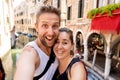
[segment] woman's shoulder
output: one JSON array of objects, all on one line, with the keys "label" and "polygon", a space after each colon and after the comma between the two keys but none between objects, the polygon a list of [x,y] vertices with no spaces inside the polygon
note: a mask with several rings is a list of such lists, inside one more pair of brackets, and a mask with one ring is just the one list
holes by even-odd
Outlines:
[{"label": "woman's shoulder", "polygon": [[86,80],[86,74],[87,76],[86,71],[86,70],[83,62],[81,60],[75,59],[77,60],[78,60],[78,61],[74,63],[71,67],[70,72],[71,78],[77,80]]},{"label": "woman's shoulder", "polygon": [[[72,64],[71,69],[72,73],[74,70],[74,72],[78,71],[76,72],[86,72],[85,66],[83,62],[78,58],[74,58],[71,62],[74,64]],[[73,63],[73,62],[74,62],[75,63]]]},{"label": "woman's shoulder", "polygon": [[74,63],[71,68],[72,69],[81,69],[79,70],[84,69],[84,65],[82,61],[81,61]]}]

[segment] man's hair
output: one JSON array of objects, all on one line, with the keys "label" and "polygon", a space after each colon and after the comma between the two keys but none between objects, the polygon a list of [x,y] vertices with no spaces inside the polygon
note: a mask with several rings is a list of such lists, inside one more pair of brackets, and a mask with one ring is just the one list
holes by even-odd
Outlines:
[{"label": "man's hair", "polygon": [[49,5],[46,6],[42,6],[39,10],[36,16],[36,22],[38,22],[39,16],[44,13],[52,13],[56,14],[59,18],[60,21],[60,17],[61,13],[59,9]]}]

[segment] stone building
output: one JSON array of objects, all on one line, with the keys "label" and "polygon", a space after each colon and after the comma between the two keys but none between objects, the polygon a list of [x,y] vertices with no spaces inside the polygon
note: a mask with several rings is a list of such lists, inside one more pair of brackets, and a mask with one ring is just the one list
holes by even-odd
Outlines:
[{"label": "stone building", "polygon": [[[5,74],[6,74],[5,80],[12,80],[12,76],[11,78],[12,74],[12,64],[11,51],[10,53],[11,47],[11,42],[10,41],[11,37],[10,32],[12,29],[14,25],[14,18],[13,13],[14,15],[13,10],[13,0],[0,0],[0,11],[1,9],[0,14],[0,57],[2,60],[3,66],[5,70]],[[8,75],[9,74],[11,75]]]},{"label": "stone building", "polygon": [[37,32],[36,31],[34,27],[36,19],[36,15],[37,11],[40,7],[41,6],[43,5],[44,0],[24,0],[19,6],[15,7],[14,12],[15,12],[14,17],[15,15],[15,22],[14,20],[16,28],[16,32],[20,34],[19,37],[19,38],[16,42],[16,46],[19,48],[21,48],[30,41],[35,39],[36,37]]},{"label": "stone building", "polygon": [[[88,19],[87,17],[88,15],[86,14],[90,11],[89,10],[97,8],[108,5],[108,4],[112,4],[120,2],[119,0],[86,0],[66,0],[66,2],[67,8],[66,6],[67,11],[66,15],[67,15],[66,23],[66,27],[67,27],[71,28],[74,32],[74,40],[76,40],[76,36],[78,35],[78,32],[81,36],[80,49],[82,49],[84,57],[84,61],[86,64],[87,65],[92,68],[98,73],[104,77],[104,79],[112,79],[114,73],[112,71],[112,67],[115,67],[119,62],[120,57],[116,56],[117,55],[115,54],[120,55],[120,50],[119,52],[120,46],[119,48],[120,35],[115,32],[111,33],[111,31],[103,31],[103,32],[98,29],[96,30],[91,30],[92,27],[91,26],[92,19]],[[92,60],[89,59],[93,53],[90,53],[90,47],[94,48],[94,45],[97,51],[96,62],[94,65],[94,69],[93,66],[94,61],[93,60],[92,62],[93,58],[92,56]],[[117,49],[116,53],[113,53],[114,50],[113,47],[114,46],[115,48],[115,45]],[[116,62],[114,59],[114,57],[115,57],[119,58]],[[118,75],[117,77],[114,77],[115,79],[119,79]],[[119,74],[117,71],[114,76]],[[76,47],[75,45],[75,49],[76,51]],[[120,26],[119,24],[118,28]],[[119,69],[118,67],[117,70]],[[60,5],[62,6],[62,4]],[[64,8],[60,8],[62,9]],[[105,27],[107,27],[106,25]],[[94,49],[92,50],[94,51]],[[111,77],[112,75],[112,78]]]}]

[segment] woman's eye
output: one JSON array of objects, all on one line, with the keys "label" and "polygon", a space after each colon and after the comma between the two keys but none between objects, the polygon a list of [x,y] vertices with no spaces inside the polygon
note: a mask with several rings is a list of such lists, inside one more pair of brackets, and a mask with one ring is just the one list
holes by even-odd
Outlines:
[{"label": "woman's eye", "polygon": [[63,42],[63,45],[66,45],[67,43],[68,42]]}]

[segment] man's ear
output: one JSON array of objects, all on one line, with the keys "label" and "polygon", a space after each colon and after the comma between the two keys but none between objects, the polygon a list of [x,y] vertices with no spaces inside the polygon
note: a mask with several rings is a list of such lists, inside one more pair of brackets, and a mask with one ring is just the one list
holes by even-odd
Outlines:
[{"label": "man's ear", "polygon": [[38,32],[38,24],[36,22],[35,25],[36,32]]}]

